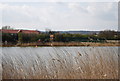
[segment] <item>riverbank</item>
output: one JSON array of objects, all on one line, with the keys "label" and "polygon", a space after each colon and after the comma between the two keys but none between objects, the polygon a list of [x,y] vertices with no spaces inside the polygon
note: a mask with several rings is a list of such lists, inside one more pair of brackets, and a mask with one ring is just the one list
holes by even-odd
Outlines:
[{"label": "riverbank", "polygon": [[1,45],[1,47],[32,47],[45,46],[120,46],[119,42],[106,42],[102,43],[98,42],[48,42],[46,43],[27,43],[17,44],[13,44]]}]

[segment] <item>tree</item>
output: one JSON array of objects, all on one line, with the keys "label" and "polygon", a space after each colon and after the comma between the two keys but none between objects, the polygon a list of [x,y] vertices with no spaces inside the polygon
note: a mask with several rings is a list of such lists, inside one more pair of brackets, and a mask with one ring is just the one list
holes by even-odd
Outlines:
[{"label": "tree", "polygon": [[117,33],[113,30],[106,30],[102,31],[99,31],[101,32],[97,35],[100,37],[106,39],[114,39],[116,34]]},{"label": "tree", "polygon": [[19,32],[18,35],[18,42],[21,43],[23,42],[23,36],[21,32]]},{"label": "tree", "polygon": [[2,26],[2,29],[14,29],[9,26]]},{"label": "tree", "polygon": [[58,42],[64,42],[64,38],[62,34],[56,33],[55,36],[54,40]]}]

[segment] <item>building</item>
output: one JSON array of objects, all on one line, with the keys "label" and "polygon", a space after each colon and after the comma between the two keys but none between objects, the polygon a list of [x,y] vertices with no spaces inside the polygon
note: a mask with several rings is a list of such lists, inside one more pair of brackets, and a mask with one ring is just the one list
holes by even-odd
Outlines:
[{"label": "building", "polygon": [[40,34],[40,32],[36,30],[17,30],[5,29],[0,29],[0,32],[3,33],[7,33],[16,34],[20,32],[26,34]]},{"label": "building", "polygon": [[[18,43],[18,44],[21,44],[21,42],[23,42],[23,41],[29,41],[30,39],[27,39],[27,37],[29,37],[29,36],[36,36],[41,33],[40,32],[36,30],[12,30],[12,29],[0,29],[0,31],[1,33],[0,34],[2,38],[2,43],[3,43],[3,45],[7,45],[9,43],[9,46],[10,44],[15,44]],[[25,38],[24,36],[26,36]],[[30,35],[33,34],[33,35]],[[26,34],[26,35],[25,35]],[[32,39],[32,38],[31,38]]]}]

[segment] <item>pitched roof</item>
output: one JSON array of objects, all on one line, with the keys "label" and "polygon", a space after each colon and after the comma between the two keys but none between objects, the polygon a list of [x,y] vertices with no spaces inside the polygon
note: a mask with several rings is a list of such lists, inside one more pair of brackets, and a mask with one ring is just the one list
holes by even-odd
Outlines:
[{"label": "pitched roof", "polygon": [[39,34],[40,32],[36,30],[15,30],[3,29],[2,30],[0,29],[1,32],[6,33],[17,33],[21,32],[27,34]]},{"label": "pitched roof", "polygon": [[19,31],[17,30],[13,30],[4,29],[0,30],[1,31],[4,33],[17,33]]},{"label": "pitched roof", "polygon": [[34,33],[35,34],[39,34],[39,31],[35,30],[21,30],[22,33],[30,34]]}]

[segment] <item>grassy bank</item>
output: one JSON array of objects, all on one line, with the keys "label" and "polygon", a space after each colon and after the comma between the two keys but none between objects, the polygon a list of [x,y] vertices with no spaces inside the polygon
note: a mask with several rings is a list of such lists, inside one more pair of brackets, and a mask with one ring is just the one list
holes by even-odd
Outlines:
[{"label": "grassy bank", "polygon": [[10,46],[14,47],[18,47],[17,46],[21,47],[25,47],[34,46],[32,47],[41,46],[120,46],[119,42],[111,42],[107,43],[107,42],[102,43],[98,42],[48,42],[46,43],[26,43],[16,44],[12,44],[0,45],[3,47],[12,47]]}]

